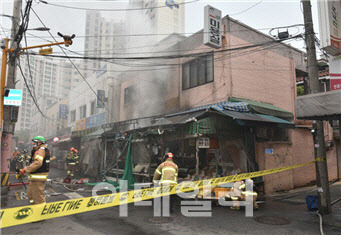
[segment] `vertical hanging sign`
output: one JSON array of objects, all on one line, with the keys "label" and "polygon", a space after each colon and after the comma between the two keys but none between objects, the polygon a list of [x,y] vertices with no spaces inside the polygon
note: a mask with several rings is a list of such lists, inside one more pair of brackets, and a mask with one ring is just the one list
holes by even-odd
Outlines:
[{"label": "vertical hanging sign", "polygon": [[206,45],[217,49],[222,47],[221,24],[222,26],[221,19],[221,11],[209,5],[208,5],[204,7],[204,45]]},{"label": "vertical hanging sign", "polygon": [[105,90],[97,90],[97,108],[104,108],[105,96]]},{"label": "vertical hanging sign", "polygon": [[60,104],[59,107],[59,118],[66,119],[67,119],[68,110],[68,106],[65,104]]}]

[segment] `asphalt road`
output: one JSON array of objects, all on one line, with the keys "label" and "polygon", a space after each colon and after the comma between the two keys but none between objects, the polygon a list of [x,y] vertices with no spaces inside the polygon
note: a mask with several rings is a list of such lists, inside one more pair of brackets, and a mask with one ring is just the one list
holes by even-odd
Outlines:
[{"label": "asphalt road", "polygon": [[[68,216],[51,219],[42,222],[26,224],[1,229],[1,234],[13,235],[46,234],[71,235],[78,234],[82,235],[86,234],[91,235],[101,234],[122,235],[140,235],[144,234],[149,235],[165,235],[172,234],[185,235],[190,234],[215,235],[222,234],[226,235],[233,234],[240,235],[244,234],[249,235],[279,234],[300,235],[320,235],[318,217],[315,212],[307,210],[304,199],[306,195],[314,193],[309,191],[312,188],[305,188],[298,191],[298,195],[293,191],[282,196],[295,196],[288,199],[277,200],[278,197],[267,198],[267,202],[261,203],[259,211],[255,211],[253,217],[246,217],[244,210],[238,211],[233,211],[226,207],[220,207],[212,206],[210,217],[187,217],[182,214],[177,204],[169,219],[160,218],[156,219],[157,223],[151,223],[153,215],[153,208],[148,206],[137,206],[133,204],[128,205],[128,217],[120,217],[120,207],[113,207],[105,209]],[[71,198],[71,192],[64,190],[61,186],[57,187],[53,186],[51,190],[64,193],[59,196],[51,196],[47,198],[47,202],[51,202],[59,200]],[[27,205],[27,200],[16,200],[8,199],[2,202],[3,207]],[[341,187],[340,183],[331,186],[332,201],[340,198],[340,191]],[[324,225],[324,230],[325,234],[340,234],[340,228],[334,226]],[[52,177],[64,175],[65,171],[54,169],[52,171]],[[335,212],[340,214],[340,202],[333,207]],[[274,219],[277,223],[265,224],[258,221],[271,220]],[[277,225],[281,218],[287,222],[281,225]],[[17,193],[25,189],[11,190]],[[85,193],[80,193],[76,195],[90,195]],[[165,220],[171,221],[167,223],[160,223]]]}]

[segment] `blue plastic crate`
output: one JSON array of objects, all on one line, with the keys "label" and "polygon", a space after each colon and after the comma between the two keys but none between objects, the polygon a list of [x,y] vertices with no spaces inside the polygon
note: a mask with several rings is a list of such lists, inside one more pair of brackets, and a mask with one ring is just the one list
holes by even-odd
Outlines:
[{"label": "blue plastic crate", "polygon": [[307,195],[305,199],[306,199],[307,208],[310,210],[317,210],[318,208],[318,196],[316,195]]}]

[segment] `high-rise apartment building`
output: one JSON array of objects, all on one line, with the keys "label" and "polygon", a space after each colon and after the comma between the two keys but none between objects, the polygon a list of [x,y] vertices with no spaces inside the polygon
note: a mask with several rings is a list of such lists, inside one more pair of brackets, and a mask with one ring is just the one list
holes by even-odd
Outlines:
[{"label": "high-rise apartment building", "polygon": [[138,20],[144,21],[145,27],[149,32],[146,33],[153,35],[149,37],[151,40],[157,42],[166,37],[170,34],[175,33],[181,34],[185,33],[185,5],[180,3],[184,3],[184,0],[177,0],[173,1],[176,5],[170,5],[171,1],[161,0],[129,0],[129,8],[143,8],[143,10],[128,11],[127,18],[130,24],[128,27],[130,30],[130,34],[136,34],[136,31],[141,30],[137,27],[143,24],[137,24]]},{"label": "high-rise apartment building", "polygon": [[[107,19],[101,16],[100,12],[96,11],[88,11],[86,14],[85,42],[84,48],[85,50],[84,56],[89,57],[111,57],[117,55],[124,50],[126,43],[125,39],[122,34],[125,34],[125,26],[124,22],[119,22],[109,19]],[[101,60],[85,60],[84,69],[83,73],[85,77],[89,77],[90,75],[98,70],[102,70],[105,65],[109,64],[109,60],[99,61]]]},{"label": "high-rise apartment building", "polygon": [[[68,60],[57,60],[46,57],[34,56],[33,55],[29,56],[29,65],[26,56],[21,56],[21,66],[25,78],[32,94],[31,97],[19,68],[16,75],[17,81],[16,88],[23,90],[22,106],[19,107],[18,121],[16,124],[16,130],[32,129],[32,119],[35,114],[39,112],[32,98],[33,95],[37,102],[42,97],[50,97],[62,100],[68,98],[70,90],[78,85],[82,79],[78,72],[75,69]],[[82,65],[82,62],[73,62],[79,69]],[[44,108],[40,108],[44,113]],[[29,75],[31,70],[31,76]]]},{"label": "high-rise apartment building", "polygon": [[[33,56],[29,56],[29,63],[25,55],[20,58],[21,66],[24,76],[24,77],[21,73],[18,67],[17,71],[16,78],[18,82],[16,85],[16,89],[22,89],[23,93],[22,100],[22,106],[19,107],[18,121],[16,125],[16,130],[31,129],[31,120],[35,106],[32,96],[37,100],[39,98],[42,96],[50,96],[57,97],[59,88],[59,78],[60,74],[58,64],[59,66],[59,61],[41,57]],[[28,91],[27,84],[30,89],[30,91]],[[24,80],[25,76],[27,86]],[[31,90],[32,97],[30,94]]]}]

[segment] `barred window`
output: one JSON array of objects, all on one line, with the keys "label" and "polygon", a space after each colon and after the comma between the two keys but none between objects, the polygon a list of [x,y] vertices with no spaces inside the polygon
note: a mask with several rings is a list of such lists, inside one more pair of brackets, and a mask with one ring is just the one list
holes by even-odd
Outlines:
[{"label": "barred window", "polygon": [[214,70],[213,55],[209,55],[205,56],[199,57],[188,62],[183,64],[182,69],[182,89],[184,90],[205,84],[214,81]]}]

